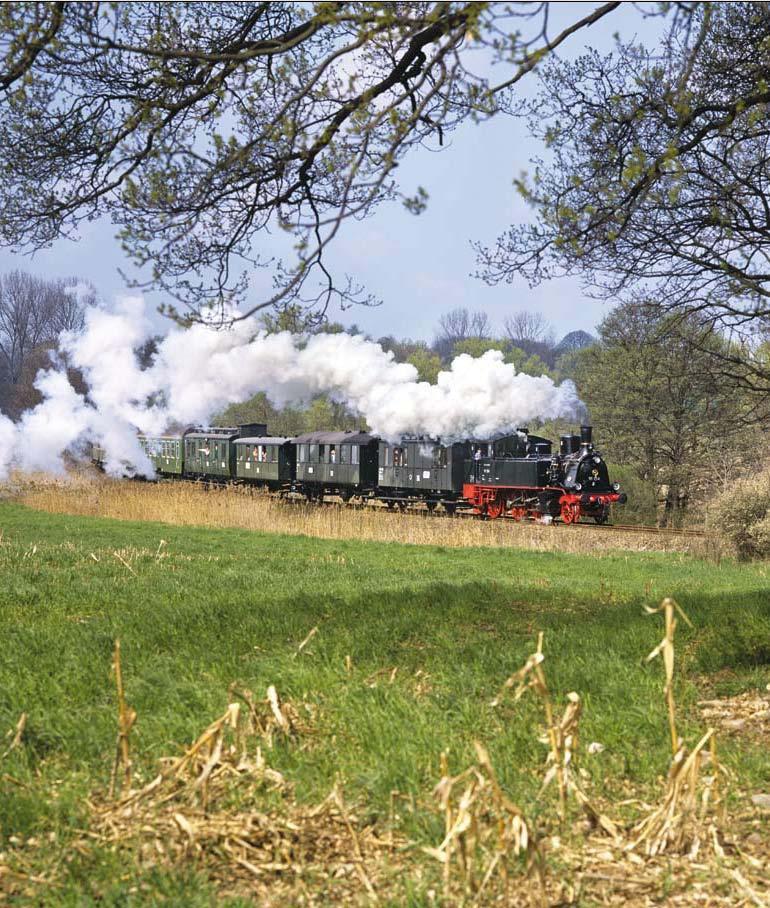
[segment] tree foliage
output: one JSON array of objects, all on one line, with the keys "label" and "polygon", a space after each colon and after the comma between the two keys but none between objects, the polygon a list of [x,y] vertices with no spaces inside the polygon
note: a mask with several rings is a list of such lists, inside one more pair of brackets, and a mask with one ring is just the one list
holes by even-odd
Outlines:
[{"label": "tree foliage", "polygon": [[512,227],[492,249],[480,250],[484,274],[492,282],[523,274],[534,283],[559,274],[580,274],[608,298],[643,299],[661,313],[697,314],[699,324],[742,336],[744,346],[714,352],[724,365],[723,376],[732,379],[735,364],[742,361],[741,381],[763,393],[770,389],[770,372],[753,357],[757,331],[770,320],[770,54],[770,11],[765,3],[697,4],[681,7],[660,47],[621,42],[609,56],[590,51],[573,61],[550,59],[542,70],[542,91],[519,109],[549,148],[549,162],[538,162],[534,174],[519,181],[519,189],[535,211],[534,223]]},{"label": "tree foliage", "polygon": [[62,331],[79,330],[84,325],[84,306],[95,301],[93,288],[81,279],[75,278],[64,280],[48,281],[20,271],[14,271],[0,277],[0,407],[13,416],[40,399],[32,386],[37,369],[48,364],[50,351],[55,347]]},{"label": "tree foliage", "polygon": [[[570,35],[618,8],[618,2],[600,5],[555,36],[548,28],[547,4],[471,2],[63,3],[9,2],[0,8],[0,241],[20,248],[38,248],[74,231],[81,222],[109,213],[133,261],[149,268],[148,284],[184,302],[190,317],[211,317],[210,304],[226,319],[228,303],[246,298],[252,269],[268,267],[276,284],[271,298],[249,303],[248,310],[293,299],[322,312],[335,295],[345,302],[368,299],[352,279],[337,282],[325,266],[323,253],[345,219],[365,216],[382,200],[398,198],[414,213],[425,207],[426,193],[418,187],[411,196],[397,185],[393,172],[409,149],[425,141],[440,147],[448,133],[466,118],[483,118],[506,106],[509,88]],[[290,261],[280,261],[256,242],[269,231],[284,232],[294,248]],[[506,76],[498,86],[476,73],[475,51],[504,66]]]},{"label": "tree foliage", "polygon": [[[730,455],[733,479],[743,465],[739,455],[748,453],[758,440],[743,433],[745,403],[713,373],[711,351],[693,352],[703,346],[703,327],[693,315],[684,321],[672,316],[659,318],[643,307],[630,304],[619,307],[601,323],[598,343],[579,352],[575,374],[579,393],[589,408],[592,421],[601,428],[602,445],[612,460],[633,467],[638,478],[651,486],[664,502],[664,521],[686,507],[693,497],[702,497],[703,487],[718,487],[721,470],[715,460],[716,454]],[[709,333],[709,343],[715,353],[726,352],[727,341]]]},{"label": "tree foliage", "polygon": [[438,319],[438,327],[433,347],[442,359],[447,360],[451,357],[458,343],[470,340],[481,340],[490,339],[492,327],[488,314],[482,310],[471,311],[464,307],[459,307],[445,313]]}]

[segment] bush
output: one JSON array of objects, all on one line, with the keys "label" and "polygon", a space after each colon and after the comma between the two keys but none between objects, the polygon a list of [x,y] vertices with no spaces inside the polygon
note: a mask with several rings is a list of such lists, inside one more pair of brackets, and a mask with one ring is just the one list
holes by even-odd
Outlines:
[{"label": "bush", "polygon": [[625,524],[638,524],[655,526],[657,518],[657,497],[655,483],[639,479],[632,467],[614,464],[610,459],[608,465],[611,481],[620,483],[622,490],[629,496],[626,505],[615,507],[613,515],[614,522]]},{"label": "bush", "polygon": [[737,480],[732,487],[717,498],[710,510],[709,522],[734,549],[739,558],[745,559],[758,558],[770,558],[770,469],[761,474]]}]

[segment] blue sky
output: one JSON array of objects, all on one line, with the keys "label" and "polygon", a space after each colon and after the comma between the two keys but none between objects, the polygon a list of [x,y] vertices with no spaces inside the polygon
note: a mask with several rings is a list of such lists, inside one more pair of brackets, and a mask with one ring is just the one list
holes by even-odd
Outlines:
[{"label": "blue sky", "polygon": [[[521,309],[541,311],[554,326],[557,336],[576,329],[592,331],[609,309],[609,304],[587,297],[577,279],[553,280],[531,290],[523,279],[492,288],[471,276],[476,266],[471,240],[490,243],[511,224],[529,219],[529,211],[516,195],[512,182],[542,150],[521,121],[501,117],[479,125],[468,123],[449,136],[443,150],[416,149],[399,168],[400,187],[409,195],[422,185],[430,195],[427,211],[416,217],[397,204],[384,204],[370,220],[347,223],[329,254],[329,262],[338,273],[350,273],[384,303],[381,307],[330,311],[330,317],[347,325],[354,322],[375,338],[386,334],[431,340],[440,314],[459,306],[485,310],[497,327],[508,314]],[[75,276],[90,279],[107,305],[127,290],[118,270],[133,271],[114,237],[115,230],[107,220],[82,225],[79,241],[62,240],[31,257],[0,248],[0,274],[17,267],[49,278]],[[659,20],[643,20],[634,4],[628,3],[590,29],[573,36],[564,47],[564,55],[578,54],[588,44],[604,51],[611,48],[613,32],[645,42],[653,41],[660,28]],[[593,9],[598,3],[555,3],[552,18],[554,34],[562,23],[572,21]],[[536,87],[531,76],[523,89],[530,94]],[[155,305],[163,301],[157,293],[146,297]],[[254,301],[258,298],[259,285],[255,283]]]}]

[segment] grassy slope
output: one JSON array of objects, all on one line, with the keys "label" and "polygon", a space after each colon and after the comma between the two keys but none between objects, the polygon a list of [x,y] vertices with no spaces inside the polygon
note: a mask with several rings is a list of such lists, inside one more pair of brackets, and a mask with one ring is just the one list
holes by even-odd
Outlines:
[{"label": "grassy slope", "polygon": [[[232,680],[263,694],[270,682],[284,695],[318,706],[317,733],[309,750],[279,749],[269,760],[297,783],[298,797],[315,801],[326,795],[339,772],[349,797],[366,800],[374,816],[386,814],[391,789],[424,797],[438,777],[438,754],[448,748],[452,768],[461,769],[472,760],[472,740],[484,739],[513,797],[531,805],[545,751],[532,732],[539,715],[533,702],[493,710],[488,704],[507,676],[524,662],[538,630],[544,630],[548,678],[559,702],[573,688],[584,697],[583,739],[601,741],[607,749],[589,769],[595,777],[649,786],[667,765],[668,744],[659,665],[643,668],[640,662],[662,635],[661,619],[643,615],[643,607],[674,594],[695,625],[678,631],[679,697],[689,718],[681,729],[696,734],[694,702],[701,694],[765,686],[770,655],[770,596],[767,566],[708,565],[684,555],[623,553],[598,557],[488,549],[462,550],[286,537],[233,530],[206,530],[49,515],[0,503],[0,732],[12,727],[22,710],[29,714],[24,748],[9,755],[1,769],[23,785],[3,785],[0,794],[0,836],[28,835],[82,821],[80,798],[87,789],[106,786],[115,738],[115,697],[109,669],[114,638],[121,638],[127,698],[140,714],[133,739],[138,763],[148,776],[158,755],[176,752],[222,710]],[[726,757],[747,784],[768,785],[770,770],[758,745],[725,743]],[[431,837],[430,819],[418,811],[406,830],[409,835]],[[394,682],[364,683],[374,672],[399,667]],[[316,625],[320,631],[297,658],[297,646]],[[82,883],[73,878],[72,900]]]}]

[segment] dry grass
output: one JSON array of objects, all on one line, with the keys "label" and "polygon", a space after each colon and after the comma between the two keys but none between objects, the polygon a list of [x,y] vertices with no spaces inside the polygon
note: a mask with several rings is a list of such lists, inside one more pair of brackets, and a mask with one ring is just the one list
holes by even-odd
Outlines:
[{"label": "dry grass", "polygon": [[[594,904],[651,906],[662,902],[681,905],[743,905],[768,906],[767,854],[752,854],[735,818],[726,815],[724,796],[728,775],[717,760],[714,728],[709,728],[691,750],[677,735],[673,696],[675,610],[684,615],[669,598],[649,614],[664,613],[665,637],[647,660],[664,653],[665,697],[670,710],[669,721],[676,747],[658,804],[651,805],[638,801],[596,805],[578,782],[580,697],[571,691],[563,717],[558,721],[544,670],[543,637],[523,667],[508,678],[492,705],[498,705],[511,688],[516,702],[531,690],[542,703],[546,732],[539,740],[549,747],[540,797],[556,777],[560,794],[557,815],[544,809],[536,825],[500,788],[486,748],[476,741],[477,763],[456,777],[449,776],[442,755],[442,778],[435,791],[445,822],[445,838],[437,848],[423,849],[443,865],[444,904],[451,905],[479,904],[534,905]],[[582,836],[569,827],[568,798],[571,794],[587,825]],[[607,814],[634,803],[637,814],[631,821],[611,820]],[[519,874],[513,861],[524,858]],[[553,874],[554,866],[562,867],[562,875]]]},{"label": "dry grass", "polygon": [[331,504],[322,506],[288,502],[247,487],[210,487],[169,481],[155,484],[113,480],[82,472],[64,480],[41,476],[21,478],[6,486],[6,494],[32,508],[47,512],[206,527],[228,527],[331,539],[348,539],[456,547],[508,547],[536,551],[555,551],[593,554],[612,551],[681,551],[704,557],[716,555],[712,538],[640,533],[614,532],[605,528],[550,526],[506,520],[484,521],[462,517],[450,518],[421,511],[408,513],[390,512],[377,504],[361,508]]},{"label": "dry grass", "polygon": [[[592,804],[578,782],[580,697],[570,692],[564,716],[558,720],[546,678],[541,634],[536,651],[502,687],[495,704],[511,691],[515,702],[532,691],[541,703],[547,732],[539,739],[548,746],[541,797],[555,775],[559,780],[559,811],[544,806],[535,820],[503,791],[485,745],[475,742],[476,762],[457,775],[450,775],[445,753],[441,758],[441,780],[419,805],[442,816],[444,839],[433,847],[410,842],[398,828],[398,817],[364,820],[366,805],[346,805],[340,784],[316,807],[297,803],[290,780],[267,764],[264,754],[277,740],[296,748],[315,731],[315,710],[306,703],[283,702],[272,685],[260,699],[246,689],[230,688],[227,707],[180,755],[165,758],[153,781],[132,788],[129,708],[124,699],[120,648],[116,641],[113,665],[117,688],[118,738],[113,780],[123,778],[119,793],[95,791],[88,803],[91,823],[70,848],[83,856],[103,848],[144,869],[194,866],[216,885],[218,896],[238,895],[266,906],[403,904],[405,880],[424,892],[424,904],[462,907],[500,905],[545,908],[558,905],[705,906],[768,906],[767,856],[741,835],[740,818],[726,816],[715,751],[710,728],[690,752],[679,739],[659,803],[651,805],[636,801],[600,805],[608,814],[634,803],[636,817],[612,820]],[[11,867],[0,862],[0,893],[29,895],[59,884],[60,864],[41,875],[35,866],[39,841]],[[664,657],[666,691],[672,682],[675,604],[668,599],[660,606],[665,618]],[[12,746],[20,746],[24,726],[21,719]],[[574,797],[575,811],[568,812],[568,794]]]}]

